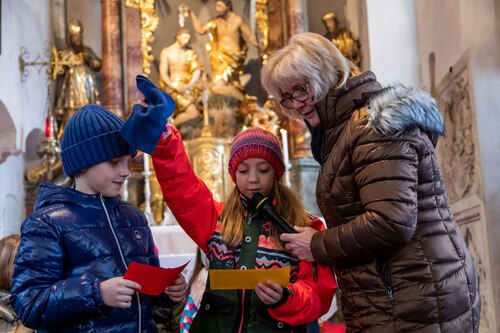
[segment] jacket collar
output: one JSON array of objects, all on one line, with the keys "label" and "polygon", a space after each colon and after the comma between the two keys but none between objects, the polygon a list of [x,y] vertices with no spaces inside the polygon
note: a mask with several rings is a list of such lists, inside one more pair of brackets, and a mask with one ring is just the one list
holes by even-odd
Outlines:
[{"label": "jacket collar", "polygon": [[316,109],[319,115],[323,129],[327,130],[334,127],[350,118],[353,111],[359,108],[362,102],[368,98],[368,96],[383,89],[378,81],[377,83],[375,73],[368,71],[357,75],[352,75],[342,87],[334,88],[327,94],[327,96],[316,104]]},{"label": "jacket collar", "polygon": [[[57,185],[52,183],[42,183],[39,187],[37,197],[35,203],[35,209],[37,209],[54,204],[64,204],[72,206],[79,206],[89,208],[100,209],[102,206],[100,196],[100,194],[87,194],[71,188]],[[104,197],[103,198],[107,208],[113,208],[117,206],[120,201],[120,195],[112,198]]]}]

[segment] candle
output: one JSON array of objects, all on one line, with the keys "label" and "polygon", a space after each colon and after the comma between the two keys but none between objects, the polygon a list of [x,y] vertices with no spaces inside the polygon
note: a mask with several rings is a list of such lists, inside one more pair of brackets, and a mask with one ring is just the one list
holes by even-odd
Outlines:
[{"label": "candle", "polygon": [[150,202],[151,200],[150,175],[151,175],[149,163],[149,155],[145,153],[143,154],[144,166],[144,173],[143,171],[144,179],[144,186],[145,206],[144,213],[147,219],[150,226],[156,225],[152,211]]},{"label": "candle", "polygon": [[205,88],[202,94],[203,112],[203,125],[205,126],[209,126],[209,113],[208,109],[209,95],[209,89],[207,88]]},{"label": "candle", "polygon": [[149,155],[145,153],[143,154],[144,166],[144,172],[146,173],[150,171],[149,160]]},{"label": "candle", "polygon": [[282,145],[283,145],[283,148],[284,162],[286,170],[290,169],[289,168],[289,157],[288,144],[287,131],[284,129],[280,129]]},{"label": "candle", "polygon": [[46,138],[50,139],[54,139],[55,137],[55,126],[54,117],[52,116],[47,116],[46,120],[46,124],[45,131]]}]

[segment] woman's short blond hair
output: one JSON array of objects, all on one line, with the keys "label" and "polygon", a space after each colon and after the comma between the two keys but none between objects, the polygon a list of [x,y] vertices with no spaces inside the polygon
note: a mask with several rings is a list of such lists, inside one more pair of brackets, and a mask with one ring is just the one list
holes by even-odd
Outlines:
[{"label": "woman's short blond hair", "polygon": [[[261,74],[262,85],[267,92],[279,101],[282,95],[281,86],[284,85],[308,84],[311,96],[315,102],[323,99],[332,88],[343,86],[351,73],[351,64],[334,45],[331,41],[316,33],[305,32],[294,35],[289,41],[288,45],[276,51],[271,55],[262,69]],[[295,111],[282,107],[283,112],[291,117],[301,118]]]}]

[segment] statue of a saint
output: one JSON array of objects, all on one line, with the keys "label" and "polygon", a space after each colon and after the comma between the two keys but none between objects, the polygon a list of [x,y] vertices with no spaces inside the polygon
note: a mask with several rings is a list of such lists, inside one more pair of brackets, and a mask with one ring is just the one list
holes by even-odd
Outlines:
[{"label": "statue of a saint", "polygon": [[229,0],[216,0],[215,5],[217,16],[211,19],[203,26],[195,14],[187,5],[183,4],[180,7],[181,12],[186,13],[191,19],[194,28],[197,33],[203,35],[208,33],[209,41],[206,46],[209,56],[212,74],[212,82],[218,85],[232,85],[242,92],[243,88],[239,81],[248,49],[247,42],[255,46],[259,46],[254,35],[253,35],[249,26],[242,17],[232,11],[232,2]]},{"label": "statue of a saint", "polygon": [[322,18],[323,23],[327,31],[324,35],[327,39],[331,40],[334,44],[341,52],[344,56],[352,62],[359,68],[361,64],[361,57],[360,44],[359,40],[354,38],[352,34],[348,29],[344,28],[339,28],[339,24],[337,16],[335,12],[329,12],[324,14]]},{"label": "statue of a saint", "polygon": [[96,81],[92,71],[99,71],[102,66],[102,60],[88,47],[83,45],[83,25],[79,20],[73,19],[67,22],[67,28],[69,41],[65,49],[59,52],[60,60],[63,63],[62,72],[57,73],[64,75],[60,93],[57,100],[56,111],[56,115],[60,124],[59,138],[61,137],[65,125],[68,119],[81,107],[90,103],[98,103],[98,93]]},{"label": "statue of a saint", "polygon": [[178,124],[197,117],[201,114],[196,106],[197,102],[201,95],[201,89],[197,84],[200,80],[203,68],[196,53],[189,46],[191,35],[188,29],[182,28],[177,32],[174,43],[173,43],[162,50],[160,56],[160,87],[174,98],[176,103],[176,109],[174,113],[174,122]]}]

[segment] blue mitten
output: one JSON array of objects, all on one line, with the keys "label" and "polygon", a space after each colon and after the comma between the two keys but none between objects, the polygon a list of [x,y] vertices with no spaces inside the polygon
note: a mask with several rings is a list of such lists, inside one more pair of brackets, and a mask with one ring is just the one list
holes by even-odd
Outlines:
[{"label": "blue mitten", "polygon": [[148,79],[141,75],[137,75],[136,80],[137,86],[139,90],[144,96],[148,104],[147,108],[139,104],[134,105],[130,116],[125,122],[120,130],[121,133],[128,143],[138,149],[149,154],[153,152],[159,139],[166,126],[167,118],[171,116],[175,109],[175,103],[172,97],[162,91],[153,83]]}]

